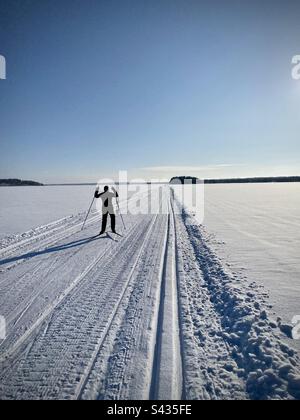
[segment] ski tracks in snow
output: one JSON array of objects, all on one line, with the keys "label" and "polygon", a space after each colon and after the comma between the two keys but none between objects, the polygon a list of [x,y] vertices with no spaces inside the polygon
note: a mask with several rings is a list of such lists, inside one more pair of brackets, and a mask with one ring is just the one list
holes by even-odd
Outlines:
[{"label": "ski tracks in snow", "polygon": [[106,354],[110,355],[105,361],[105,353],[98,359],[96,372],[102,372],[102,379],[95,388],[95,383],[91,383],[84,396],[88,398],[113,399],[169,399],[174,400],[183,398],[183,381],[179,323],[178,322],[178,307],[176,265],[176,241],[174,217],[171,205],[167,201],[167,205],[170,210],[168,216],[160,216],[160,221],[153,229],[150,235],[149,244],[135,273],[136,280],[125,308],[121,325],[117,328],[117,336],[112,338],[107,345]]},{"label": "ski tracks in snow", "polygon": [[292,350],[282,342],[264,308],[263,298],[255,285],[247,285],[223,269],[222,263],[208,244],[208,240],[202,228],[191,222],[188,213],[177,214],[173,196],[168,188],[164,186],[164,194],[160,195],[162,213],[153,215],[127,216],[128,229],[123,237],[109,236],[95,239],[92,235],[99,223],[100,215],[92,215],[84,232],[79,232],[84,215],[67,218],[10,240],[0,249],[0,313],[6,317],[8,325],[8,337],[0,343],[0,399],[151,399],[155,400],[204,399],[299,398],[297,369],[300,363]]}]

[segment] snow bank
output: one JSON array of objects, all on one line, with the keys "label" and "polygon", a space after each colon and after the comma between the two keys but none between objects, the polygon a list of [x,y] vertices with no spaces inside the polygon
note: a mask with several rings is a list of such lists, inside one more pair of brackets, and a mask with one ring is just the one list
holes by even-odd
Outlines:
[{"label": "snow bank", "polygon": [[[223,263],[217,256],[211,243],[211,238],[203,227],[191,224],[191,216],[185,211],[183,218],[198,263],[203,275],[203,287],[208,292],[215,311],[219,317],[222,330],[217,332],[226,341],[231,354],[232,360],[228,361],[227,369],[237,373],[245,384],[247,393],[251,399],[300,399],[300,362],[295,351],[284,342],[280,320],[276,321],[272,320],[267,311],[267,303],[264,292],[256,283],[248,284],[246,280],[242,280],[236,277],[225,268]],[[216,331],[208,331],[207,334],[214,334]]]}]

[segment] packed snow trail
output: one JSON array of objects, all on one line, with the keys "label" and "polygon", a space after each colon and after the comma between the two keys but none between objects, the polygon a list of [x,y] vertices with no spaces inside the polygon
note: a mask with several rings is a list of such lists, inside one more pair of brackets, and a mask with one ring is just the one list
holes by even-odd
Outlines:
[{"label": "packed snow trail", "polygon": [[175,220],[172,201],[170,199],[169,208],[168,228],[166,240],[160,296],[160,301],[159,316],[157,326],[156,351],[155,355],[153,373],[152,385],[150,399],[171,400],[181,400],[184,396],[182,372],[181,343],[179,320],[177,280],[176,251],[176,241]]},{"label": "packed snow trail", "polygon": [[[156,196],[160,206],[158,213],[126,217],[127,229],[123,237],[111,234],[103,237],[95,237],[99,230],[101,217],[96,213],[91,214],[84,232],[80,231],[85,214],[70,217],[2,242],[0,249],[0,313],[7,321],[7,338],[0,342],[0,399],[272,399],[287,399],[300,398],[298,356],[285,343],[276,322],[270,319],[266,311],[267,303],[260,288],[234,276],[226,270],[211,246],[209,235],[192,219],[187,210],[181,213],[168,187],[163,187],[163,193]],[[148,194],[141,194],[141,203],[147,206]]]}]

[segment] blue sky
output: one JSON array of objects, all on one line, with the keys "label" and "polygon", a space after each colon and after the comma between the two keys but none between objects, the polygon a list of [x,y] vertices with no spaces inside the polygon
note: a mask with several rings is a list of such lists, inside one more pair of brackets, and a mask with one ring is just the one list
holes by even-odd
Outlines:
[{"label": "blue sky", "polygon": [[132,176],[161,177],[191,173],[206,177],[300,174],[300,82],[291,78],[291,58],[300,52],[300,2],[296,1],[176,0],[0,0],[0,54],[7,58],[7,80],[0,80],[0,177],[30,178],[44,182],[62,182],[93,181],[104,176],[112,176],[119,170],[129,170]]}]

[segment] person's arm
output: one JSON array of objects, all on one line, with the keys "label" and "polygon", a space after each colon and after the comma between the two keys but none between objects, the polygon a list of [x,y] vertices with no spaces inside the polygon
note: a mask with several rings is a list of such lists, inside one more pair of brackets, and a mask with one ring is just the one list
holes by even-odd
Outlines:
[{"label": "person's arm", "polygon": [[94,197],[96,198],[100,198],[102,194],[103,195],[105,193],[101,192],[103,193],[99,193],[99,187],[98,187],[95,192]]},{"label": "person's arm", "polygon": [[114,187],[112,187],[112,191],[114,192],[116,198],[118,198],[119,197],[118,193]]}]

